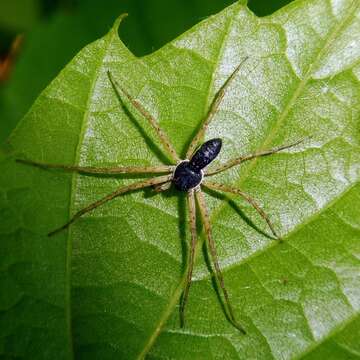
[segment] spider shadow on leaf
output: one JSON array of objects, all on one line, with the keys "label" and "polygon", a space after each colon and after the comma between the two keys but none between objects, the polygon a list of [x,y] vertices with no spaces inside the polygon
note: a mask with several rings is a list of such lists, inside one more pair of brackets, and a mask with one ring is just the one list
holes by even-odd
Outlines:
[{"label": "spider shadow on leaf", "polygon": [[[134,125],[145,142],[147,146],[151,149],[160,162],[161,162],[165,164],[169,163],[169,159],[165,154],[144,129],[141,125],[140,123],[137,119],[130,111],[124,103],[123,101],[114,88],[115,94],[119,101],[121,107],[126,115]],[[112,86],[114,87],[113,83]]]},{"label": "spider shadow on leaf", "polygon": [[186,200],[186,196],[181,192],[175,189],[173,185],[169,189],[160,193],[155,191],[153,188],[146,188],[143,190],[144,198],[150,198],[161,195],[165,198],[177,197],[178,223],[178,232],[180,239],[181,246],[182,268],[182,273],[186,268],[187,255],[189,250],[189,244],[187,241],[186,232],[187,234],[187,220],[186,211],[187,207]]},{"label": "spider shadow on leaf", "polygon": [[[202,251],[206,268],[208,269],[210,276],[210,281],[220,305],[222,311],[225,316],[225,318],[229,321],[230,325],[233,321],[229,315],[225,300],[223,298],[221,294],[221,289],[218,283],[217,277],[212,265],[212,263],[207,247],[206,241],[204,241],[202,245]],[[237,312],[241,312],[241,316],[243,323],[246,323],[247,316],[241,311],[238,311],[243,307],[238,307],[240,308],[236,308]]]},{"label": "spider shadow on leaf", "polygon": [[218,192],[208,188],[205,188],[205,192],[217,199],[226,202],[241,218],[246,224],[262,235],[268,239],[276,241],[278,241],[279,240],[270,235],[260,228],[248,217],[237,203],[236,201],[232,199],[227,195],[223,193]]},{"label": "spider shadow on leaf", "polygon": [[186,208],[187,210],[186,197],[182,193],[181,196],[178,196],[178,214],[179,218],[178,219],[179,233],[181,245],[182,255],[182,273],[186,270],[187,256],[190,250],[190,241],[187,241],[186,232],[187,234],[187,223]]}]

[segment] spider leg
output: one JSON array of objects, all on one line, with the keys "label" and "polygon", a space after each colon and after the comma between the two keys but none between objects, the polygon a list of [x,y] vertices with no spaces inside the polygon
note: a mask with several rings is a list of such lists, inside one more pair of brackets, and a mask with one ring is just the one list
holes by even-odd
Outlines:
[{"label": "spider leg", "polygon": [[228,310],[228,317],[231,323],[239,330],[244,334],[246,334],[246,332],[242,326],[238,323],[236,319],[230,302],[228,293],[226,289],[223,276],[219,265],[218,260],[217,254],[214,241],[212,237],[211,227],[210,222],[208,211],[206,205],[204,196],[202,190],[196,192],[196,196],[200,210],[202,219],[204,224],[205,231],[208,245],[211,255],[214,266],[217,279],[220,285],[224,295],[226,306]]},{"label": "spider leg", "polygon": [[164,175],[157,177],[148,179],[125,186],[119,188],[113,192],[94,202],[85,207],[74,214],[69,221],[60,227],[50,232],[47,236],[51,236],[67,228],[76,220],[85,214],[113,199],[128,192],[155,185],[156,184],[164,183],[170,180],[172,175]]},{"label": "spider leg", "polygon": [[236,75],[244,63],[248,60],[249,56],[246,56],[235,69],[231,75],[227,79],[217,93],[211,105],[206,117],[199,130],[191,142],[187,151],[186,158],[190,159],[192,154],[193,154],[195,149],[203,137],[205,133],[207,128],[212,120],[218,109],[229,85]]},{"label": "spider leg", "polygon": [[170,189],[171,185],[171,181],[161,184],[154,185],[154,191],[158,193],[165,191],[169,189]]},{"label": "spider leg", "polygon": [[141,174],[152,173],[169,173],[173,171],[175,167],[173,166],[160,165],[158,166],[140,166],[118,167],[109,167],[103,168],[99,167],[87,167],[68,165],[43,163],[25,159],[16,159],[16,163],[17,162],[38,167],[42,168],[57,169],[61,169],[66,171],[83,173],[84,174],[109,174],[137,173]]},{"label": "spider leg", "polygon": [[285,145],[271,149],[257,152],[239,157],[228,161],[226,163],[216,166],[205,171],[205,176],[208,176],[216,174],[224,171],[232,167],[240,164],[246,161],[259,157],[268,156],[278,152],[282,150],[290,148],[295,146],[303,142],[306,139],[301,139],[291,144]]},{"label": "spider leg", "polygon": [[148,174],[165,173],[169,173],[173,171],[175,167],[170,165],[146,166],[131,166],[109,167],[101,168],[89,166],[79,166],[58,164],[54,164],[44,163],[36,161],[24,159],[17,159],[15,161],[23,164],[35,166],[46,169],[61,169],[67,171],[72,171],[77,172],[83,174],[109,174],[107,175],[116,174]]},{"label": "spider leg", "polygon": [[187,198],[188,196],[189,220],[191,235],[191,244],[188,261],[187,268],[187,275],[186,280],[185,287],[182,298],[180,308],[180,321],[182,328],[185,323],[185,309],[188,298],[189,291],[191,283],[194,263],[195,248],[197,239],[196,226],[196,211],[194,191],[192,188],[188,193]]},{"label": "spider leg", "polygon": [[159,137],[161,142],[165,148],[171,156],[172,160],[179,163],[180,159],[174,147],[166,134],[160,127],[158,123],[152,115],[142,106],[140,102],[132,98],[130,94],[123,88],[121,87],[119,83],[115,80],[110,71],[106,72],[115,91],[120,99],[122,99],[121,94],[124,94],[131,104],[142,114],[154,129]]},{"label": "spider leg", "polygon": [[206,181],[204,181],[203,184],[206,187],[210,189],[215,190],[226,192],[234,194],[239,195],[245,199],[258,213],[267,223],[273,235],[279,240],[282,238],[277,234],[275,230],[273,225],[270,220],[268,216],[261,207],[257,204],[255,200],[247,194],[241,190],[237,188],[232,187],[217,183]]}]

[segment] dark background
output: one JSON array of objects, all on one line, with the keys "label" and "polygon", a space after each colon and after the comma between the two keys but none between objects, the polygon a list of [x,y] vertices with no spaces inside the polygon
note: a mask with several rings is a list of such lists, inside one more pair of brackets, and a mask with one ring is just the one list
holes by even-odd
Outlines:
[{"label": "dark background", "polygon": [[[120,30],[121,39],[136,56],[143,56],[159,48],[208,16],[218,12],[235,1],[232,0],[83,0],[0,0],[0,143],[4,141],[17,123],[29,108],[40,92],[72,58],[85,45],[104,35],[110,28],[117,16],[125,12],[130,15],[122,24]],[[249,0],[248,7],[259,16],[267,16],[292,0]]]}]

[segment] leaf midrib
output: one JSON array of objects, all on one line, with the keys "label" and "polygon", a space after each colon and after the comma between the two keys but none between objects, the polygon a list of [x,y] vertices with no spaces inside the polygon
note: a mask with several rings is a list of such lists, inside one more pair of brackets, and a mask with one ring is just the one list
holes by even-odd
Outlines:
[{"label": "leaf midrib", "polygon": [[[112,31],[111,36],[108,37],[104,47],[101,47],[102,51],[94,71],[94,76],[90,84],[89,91],[89,96],[88,96],[85,109],[77,146],[76,147],[74,164],[79,165],[81,157],[81,153],[88,123],[89,116],[91,113],[91,101],[93,97],[95,87],[99,77],[101,68],[104,62],[104,59],[107,53],[109,46],[113,40],[114,36],[114,31]],[[74,358],[74,347],[72,331],[72,308],[71,287],[72,257],[72,227],[70,226],[67,232],[66,271],[66,301],[67,305],[66,309],[66,313],[70,350],[73,360]],[[77,191],[78,180],[80,177],[78,173],[74,172],[71,179],[71,190],[69,210],[69,220],[71,217],[75,208],[75,202]]]},{"label": "leaf midrib", "polygon": [[[259,150],[265,149],[271,142],[275,136],[277,131],[283,122],[287,117],[289,113],[311,76],[314,68],[333,42],[342,28],[346,25],[349,19],[353,14],[357,7],[356,0],[354,0],[346,13],[343,20],[338,23],[327,38],[324,45],[315,57],[313,62],[310,65],[303,78],[299,83],[288,103],[280,115],[269,135],[265,139]],[[180,280],[179,285],[171,297],[169,302],[153,334],[149,338],[149,340],[140,354],[138,360],[143,359],[152,347],[161,331],[162,327],[172,312],[181,295],[181,290],[186,277],[186,273]],[[221,211],[231,199],[235,198],[237,195],[227,195],[228,200],[224,200],[212,213],[211,217],[211,221],[214,221],[219,215]],[[248,167],[244,175],[237,183],[239,186],[249,177],[252,170],[256,165],[258,158],[255,158]],[[252,257],[256,257],[260,255],[270,247],[265,247],[267,248],[255,252]],[[198,241],[197,249],[202,245],[203,241]],[[322,210],[321,208],[318,212],[314,213],[315,218]],[[204,234],[202,230],[201,238],[204,239]],[[196,258],[198,251],[196,251],[195,258]],[[209,93],[211,89],[209,86]],[[344,193],[342,192],[339,197]]]}]

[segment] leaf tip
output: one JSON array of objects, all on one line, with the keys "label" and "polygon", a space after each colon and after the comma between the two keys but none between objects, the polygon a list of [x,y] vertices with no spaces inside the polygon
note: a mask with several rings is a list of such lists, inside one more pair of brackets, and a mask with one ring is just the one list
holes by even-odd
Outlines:
[{"label": "leaf tip", "polygon": [[248,4],[248,0],[238,0],[238,2],[237,3],[241,6],[246,6],[247,8]]},{"label": "leaf tip", "polygon": [[124,13],[120,15],[115,21],[113,26],[113,30],[117,32],[121,23],[123,20],[124,19],[128,16],[128,13]]}]

